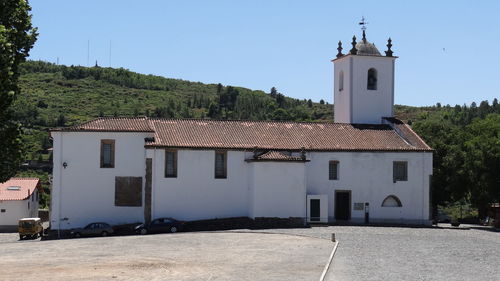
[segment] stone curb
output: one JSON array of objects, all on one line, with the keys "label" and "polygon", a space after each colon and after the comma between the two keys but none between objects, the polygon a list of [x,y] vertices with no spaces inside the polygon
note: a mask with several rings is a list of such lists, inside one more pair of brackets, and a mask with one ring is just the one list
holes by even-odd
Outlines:
[{"label": "stone curb", "polygon": [[334,256],[336,252],[337,248],[337,247],[339,243],[340,242],[336,241],[331,253],[328,261],[325,267],[319,280],[320,281],[324,281],[325,278],[331,264]]}]

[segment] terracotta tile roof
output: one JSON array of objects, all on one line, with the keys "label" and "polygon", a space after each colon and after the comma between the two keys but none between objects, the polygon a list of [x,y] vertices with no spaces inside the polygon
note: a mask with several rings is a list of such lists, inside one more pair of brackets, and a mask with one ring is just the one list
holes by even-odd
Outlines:
[{"label": "terracotta tile roof", "polygon": [[155,137],[154,142],[150,142],[146,146],[167,147],[245,149],[257,148],[265,150],[292,150],[325,151],[422,151],[431,150],[424,142],[412,142],[413,139],[421,139],[410,129],[404,131],[411,135],[405,138],[388,124],[373,125],[363,124],[347,124],[327,122],[316,123],[312,122],[247,121],[171,119],[150,119],[155,129]]},{"label": "terracotta tile roof", "polygon": [[291,156],[279,151],[276,151],[273,150],[266,152],[257,156],[252,159],[249,159],[249,161],[291,161],[295,162],[299,161],[302,162],[306,161],[306,160],[299,157]]},{"label": "terracotta tile roof", "polygon": [[39,178],[12,178],[7,181],[3,183],[0,183],[0,201],[5,201],[24,200],[28,198],[34,191],[39,185]]},{"label": "terracotta tile roof", "polygon": [[347,124],[328,122],[300,122],[221,120],[189,119],[155,119],[142,117],[140,118],[100,118],[77,126],[60,129],[64,131],[97,131],[154,132],[154,140],[148,141],[145,147],[162,147],[224,149],[253,149],[257,147],[261,150],[295,150],[299,151],[303,148],[308,151],[432,151],[406,124],[395,124],[395,119],[389,124],[372,125],[368,124]]},{"label": "terracotta tile roof", "polygon": [[53,131],[94,131],[117,132],[154,132],[153,128],[150,125],[150,123],[146,117],[101,117],[94,120],[70,127],[53,129]]}]

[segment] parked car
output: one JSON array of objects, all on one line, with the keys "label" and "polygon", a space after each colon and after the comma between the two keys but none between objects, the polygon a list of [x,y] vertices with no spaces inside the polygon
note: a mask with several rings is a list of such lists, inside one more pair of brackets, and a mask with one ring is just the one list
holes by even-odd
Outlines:
[{"label": "parked car", "polygon": [[97,222],[95,223],[91,223],[86,226],[83,228],[79,228],[71,229],[71,235],[74,237],[78,238],[82,236],[102,236],[104,237],[113,234],[114,230],[113,229],[109,224],[101,222]]},{"label": "parked car", "polygon": [[171,218],[158,218],[147,224],[141,224],[135,227],[135,232],[139,234],[158,233],[164,233],[168,232],[173,233],[183,230],[183,225],[184,227],[185,222],[181,221]]},{"label": "parked car", "polygon": [[43,228],[42,223],[40,218],[24,218],[19,220],[18,226],[18,230],[20,239],[21,240],[28,238],[35,239],[39,236],[41,237],[43,234]]}]

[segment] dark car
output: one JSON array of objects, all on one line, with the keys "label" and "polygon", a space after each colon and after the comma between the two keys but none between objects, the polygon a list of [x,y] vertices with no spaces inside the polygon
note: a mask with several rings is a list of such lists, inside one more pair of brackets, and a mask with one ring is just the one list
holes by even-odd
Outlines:
[{"label": "dark car", "polygon": [[95,223],[91,223],[86,226],[83,228],[76,228],[71,230],[71,234],[73,237],[90,236],[108,236],[109,234],[113,234],[114,230],[113,229],[109,224],[101,222],[97,222]]},{"label": "dark car", "polygon": [[183,230],[183,227],[185,222],[176,220],[172,218],[158,218],[147,224],[141,224],[135,227],[135,232],[140,234],[157,233],[164,233],[168,232],[173,233]]}]

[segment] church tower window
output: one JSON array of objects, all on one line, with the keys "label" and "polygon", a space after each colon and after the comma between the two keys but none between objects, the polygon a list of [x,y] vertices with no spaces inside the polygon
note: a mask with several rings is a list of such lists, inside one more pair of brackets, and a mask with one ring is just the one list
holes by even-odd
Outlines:
[{"label": "church tower window", "polygon": [[375,68],[371,68],[368,70],[367,85],[367,89],[370,90],[377,90],[377,71]]}]

